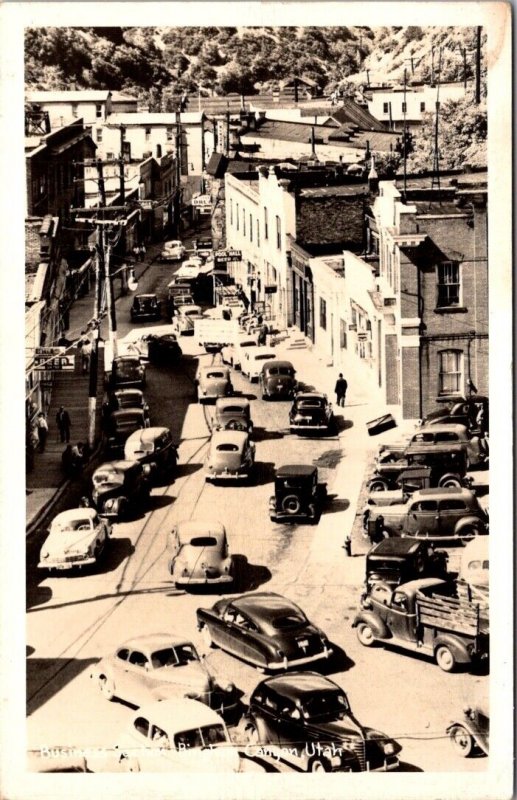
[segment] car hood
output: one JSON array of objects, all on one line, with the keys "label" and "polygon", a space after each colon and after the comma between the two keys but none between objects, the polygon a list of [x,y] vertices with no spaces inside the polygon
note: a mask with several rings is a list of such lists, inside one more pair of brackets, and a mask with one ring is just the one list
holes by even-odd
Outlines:
[{"label": "car hood", "polygon": [[381,748],[385,742],[393,742],[395,746],[395,752],[399,752],[401,748],[393,739],[380,732],[368,727],[363,727],[351,714],[347,714],[342,720],[326,721],[319,722],[315,721],[310,722],[305,726],[308,733],[312,734],[325,739],[331,742],[335,742],[359,739],[372,743]]},{"label": "car hood", "polygon": [[202,696],[210,692],[212,682],[206,669],[198,662],[194,662],[180,667],[163,668],[156,672],[156,680],[155,689],[158,696],[162,691],[164,696],[168,696],[173,687],[178,687],[179,693],[192,694],[193,699],[198,699],[197,695]]},{"label": "car hood", "polygon": [[99,529],[94,530],[84,531],[56,532],[55,534],[51,533],[46,540],[42,548],[42,552],[48,552],[50,556],[55,555],[60,555],[78,552],[82,553],[86,551],[92,542],[94,542]]}]

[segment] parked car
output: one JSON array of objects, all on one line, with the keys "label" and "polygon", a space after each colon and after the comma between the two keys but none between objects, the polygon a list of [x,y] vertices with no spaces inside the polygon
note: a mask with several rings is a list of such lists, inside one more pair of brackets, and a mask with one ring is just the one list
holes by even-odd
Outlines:
[{"label": "parked car", "polygon": [[150,335],[148,338],[148,358],[151,364],[160,364],[169,365],[178,363],[182,355],[182,350],[177,340],[176,335],[171,333],[162,335]]},{"label": "parked car", "polygon": [[179,335],[194,335],[194,329],[195,321],[203,318],[203,314],[200,306],[194,304],[189,304],[187,305],[176,307],[175,313],[173,319],[173,323],[175,327],[176,331]]},{"label": "parked car", "polygon": [[169,561],[169,571],[174,581],[177,586],[202,585],[217,585],[230,584],[234,581],[233,561],[229,551],[225,528],[220,523],[190,520],[177,523],[169,534],[168,539],[168,548],[172,555]]},{"label": "parked car", "polygon": [[124,355],[113,359],[111,370],[108,377],[108,385],[109,389],[114,390],[127,387],[145,388],[146,382],[146,378],[145,367],[141,362],[139,357],[135,355]]},{"label": "parked car", "polygon": [[207,481],[249,479],[254,469],[255,457],[255,445],[250,441],[248,432],[237,430],[220,430],[212,433],[205,462],[205,477]]},{"label": "parked car", "polygon": [[389,771],[398,768],[401,745],[389,736],[359,723],[353,714],[346,694],[336,683],[319,673],[307,671],[274,676],[261,681],[251,694],[249,707],[244,723],[251,745],[245,748],[249,756],[266,754],[302,772],[330,772]]},{"label": "parked car", "polygon": [[213,419],[212,424],[212,431],[221,430],[241,430],[251,432],[253,428],[253,424],[250,415],[250,404],[247,399],[240,397],[220,397],[216,399]]},{"label": "parked car", "polygon": [[468,464],[468,459],[464,444],[457,442],[438,444],[433,442],[428,444],[424,443],[417,443],[406,448],[402,457],[398,458],[389,450],[384,450],[375,461],[374,472],[368,483],[369,492],[401,489],[401,478],[404,485],[403,492],[408,493],[419,488],[471,486],[472,480],[466,477]]},{"label": "parked car", "polygon": [[112,455],[119,455],[123,452],[125,443],[128,437],[134,432],[148,427],[149,423],[149,418],[145,416],[144,411],[138,408],[123,408],[112,412],[106,421],[105,429],[106,443],[107,451]]},{"label": "parked car", "polygon": [[297,385],[295,376],[296,372],[291,362],[279,360],[268,361],[263,365],[259,375],[259,382],[262,394],[262,399],[266,400],[278,397],[285,397],[290,398],[294,397]]},{"label": "parked car", "polygon": [[467,461],[469,466],[476,466],[484,463],[487,459],[487,454],[478,436],[470,436],[466,426],[457,424],[436,424],[438,423],[420,427],[412,436],[409,442],[409,446],[415,447],[420,445],[427,446],[434,444],[438,446],[445,444],[453,444],[458,443],[465,449],[467,456]]},{"label": "parked car", "polygon": [[474,395],[452,402],[445,403],[436,408],[425,416],[422,423],[425,426],[436,424],[458,424],[465,425],[469,431],[478,429],[477,419],[480,407],[483,409],[483,413],[486,433],[489,429],[489,401],[488,397],[481,395]]},{"label": "parked car", "polygon": [[93,487],[91,498],[93,505],[101,516],[121,520],[128,518],[133,512],[138,510],[147,503],[150,492],[149,482],[141,464],[135,461],[115,460],[103,464],[93,473],[92,480]]},{"label": "parked car", "polygon": [[471,490],[463,488],[433,488],[416,491],[406,502],[387,506],[370,506],[367,527],[368,533],[372,541],[376,541],[384,535],[393,536],[408,536],[430,540],[468,540],[479,534],[488,533],[488,517]]},{"label": "parked car", "polygon": [[221,351],[223,362],[228,364],[236,369],[240,369],[244,355],[248,348],[257,347],[257,337],[244,333],[240,333],[235,341],[231,344],[224,346]]},{"label": "parked car", "polygon": [[328,399],[327,395],[319,392],[300,392],[295,397],[289,415],[289,423],[290,431],[297,434],[308,433],[328,433],[332,432],[335,425],[335,421],[332,406]]},{"label": "parked car", "polygon": [[168,295],[168,314],[172,319],[176,310],[181,306],[196,305],[192,293],[192,284],[188,285],[180,285],[169,288]]},{"label": "parked car", "polygon": [[107,521],[100,518],[94,508],[73,508],[60,513],[52,521],[48,535],[40,551],[40,559],[37,567],[49,570],[66,570],[96,564],[108,543],[111,532],[111,527]]},{"label": "parked car", "polygon": [[161,308],[156,295],[154,294],[141,294],[134,297],[130,312],[130,317],[132,322],[143,321],[153,321],[161,319]]},{"label": "parked car", "polygon": [[150,477],[166,474],[176,467],[178,454],[176,445],[169,429],[161,426],[157,426],[137,431],[130,435],[125,443],[124,456],[127,461],[135,461],[145,466]]},{"label": "parked car", "polygon": [[261,370],[264,362],[275,360],[276,354],[272,348],[264,346],[249,347],[245,349],[244,356],[241,362],[241,370],[243,375],[247,377],[249,381],[258,381]]},{"label": "parked car", "polygon": [[270,592],[255,592],[232,599],[225,598],[217,601],[211,609],[201,608],[197,610],[197,621],[207,646],[217,646],[233,655],[262,669],[280,670],[329,658],[333,651],[326,635],[309,621],[302,610],[290,600],[278,594]]},{"label": "parked car", "polygon": [[103,416],[106,420],[112,412],[128,408],[142,410],[146,423],[145,427],[149,427],[150,421],[149,406],[142,391],[135,388],[128,388],[124,389],[119,389],[107,395],[103,404]]},{"label": "parked car", "polygon": [[172,240],[164,242],[163,249],[161,253],[161,260],[166,261],[177,261],[182,259],[186,252],[185,248],[180,240]]},{"label": "parked car", "polygon": [[165,700],[152,702],[135,712],[115,748],[121,751],[120,764],[128,771],[195,773],[227,773],[240,771],[240,758],[237,750],[232,744],[224,720],[213,710],[193,699],[170,698]]},{"label": "parked car", "polygon": [[231,381],[229,368],[223,365],[217,364],[209,366],[203,366],[198,369],[196,380],[198,401],[203,402],[207,400],[214,400],[219,397],[226,397],[233,394],[233,386]]},{"label": "parked car", "polygon": [[236,710],[238,702],[235,686],[229,682],[222,687],[208,669],[205,660],[201,659],[194,645],[189,640],[177,635],[163,632],[137,636],[121,644],[114,652],[100,660],[89,675],[96,683],[102,695],[110,701],[117,698],[138,707],[154,700],[187,697],[197,700],[222,713],[230,713]]},{"label": "parked car", "polygon": [[450,741],[457,753],[463,757],[468,757],[477,753],[489,754],[489,716],[488,709],[484,703],[464,707],[462,715],[448,726],[446,731],[449,736]]},{"label": "parked car", "polygon": [[391,591],[399,585],[415,579],[426,577],[438,577],[446,580],[448,557],[446,551],[436,550],[427,542],[410,539],[390,538],[375,544],[368,552],[366,558],[366,587],[367,593],[374,584],[385,584]]},{"label": "parked car", "polygon": [[327,485],[318,481],[318,471],[316,467],[305,465],[287,465],[276,469],[274,486],[275,494],[269,499],[269,514],[272,521],[288,521],[293,522],[304,520],[316,525],[321,515],[321,510],[327,496]]}]

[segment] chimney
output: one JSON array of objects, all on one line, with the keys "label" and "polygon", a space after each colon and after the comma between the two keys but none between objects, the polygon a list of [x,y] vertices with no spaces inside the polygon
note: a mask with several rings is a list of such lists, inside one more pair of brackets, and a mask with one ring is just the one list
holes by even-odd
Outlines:
[{"label": "chimney", "polygon": [[371,161],[371,165],[370,170],[368,175],[368,179],[369,191],[373,193],[377,193],[379,186],[379,180],[377,172],[375,168],[374,156],[372,154]]}]

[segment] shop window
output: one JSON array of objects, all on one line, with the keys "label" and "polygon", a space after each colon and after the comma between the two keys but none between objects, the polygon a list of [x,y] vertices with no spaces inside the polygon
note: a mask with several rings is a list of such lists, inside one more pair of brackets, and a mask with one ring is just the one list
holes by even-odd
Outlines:
[{"label": "shop window", "polygon": [[437,307],[442,308],[460,305],[460,265],[456,262],[448,261],[437,265]]},{"label": "shop window", "polygon": [[425,112],[426,108],[425,102],[420,102],[420,112]]},{"label": "shop window", "polygon": [[459,350],[444,350],[439,352],[439,394],[443,395],[456,394],[461,394],[463,383],[463,352]]},{"label": "shop window", "polygon": [[384,102],[383,105],[383,113],[386,114],[389,112],[389,104],[388,102]]},{"label": "shop window", "polygon": [[323,330],[327,330],[327,306],[326,301],[322,298],[320,298],[320,326]]}]

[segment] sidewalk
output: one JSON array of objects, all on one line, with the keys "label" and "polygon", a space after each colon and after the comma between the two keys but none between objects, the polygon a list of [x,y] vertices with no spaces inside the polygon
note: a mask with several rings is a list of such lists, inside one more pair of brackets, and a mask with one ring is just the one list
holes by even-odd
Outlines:
[{"label": "sidewalk", "polygon": [[[70,351],[76,355],[75,372],[55,373],[51,403],[47,416],[49,431],[44,453],[35,452],[34,457],[34,467],[26,476],[26,531],[29,536],[69,484],[64,475],[61,466],[61,458],[65,445],[60,440],[56,422],[56,414],[61,404],[69,412],[71,420],[71,443],[88,442],[88,396],[89,378],[88,374],[82,375],[80,359],[75,350]],[[70,310],[69,328],[65,335],[71,340],[78,338],[92,317],[93,309],[94,286],[87,295],[76,300]],[[96,437],[100,436],[100,412],[104,389],[103,385],[104,369],[104,350],[101,344],[99,351],[99,359],[97,389]],[[143,262],[136,264],[135,271],[137,279],[145,272],[161,249],[161,243],[154,245],[150,245]]]}]

